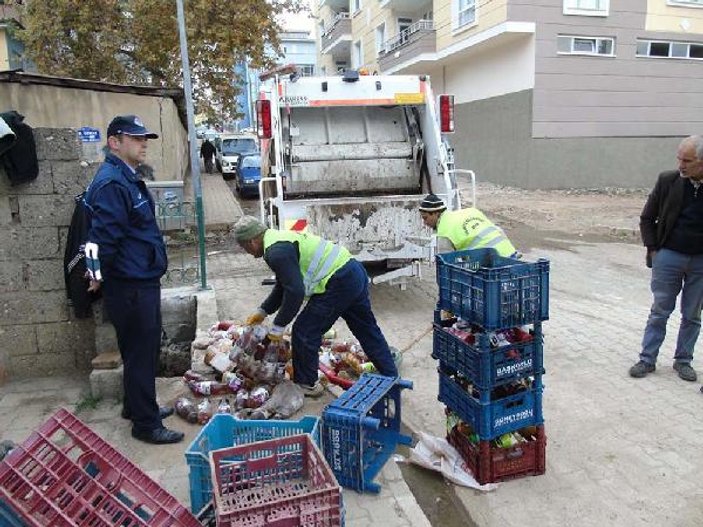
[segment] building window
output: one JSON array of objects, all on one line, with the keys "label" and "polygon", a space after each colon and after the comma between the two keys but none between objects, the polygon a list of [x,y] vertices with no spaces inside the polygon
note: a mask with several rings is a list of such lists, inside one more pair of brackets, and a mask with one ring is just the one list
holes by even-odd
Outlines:
[{"label": "building window", "polygon": [[667,4],[672,6],[695,7],[703,7],[703,0],[667,0]]},{"label": "building window", "polygon": [[375,34],[376,50],[378,56],[385,52],[385,47],[384,47],[386,39],[385,22],[377,26]]},{"label": "building window", "polygon": [[297,66],[297,68],[299,75],[304,77],[309,76],[314,76],[314,65],[310,64],[302,64]]},{"label": "building window", "polygon": [[566,15],[607,16],[609,11],[609,0],[564,0],[563,9],[563,13]]},{"label": "building window", "polygon": [[557,38],[557,54],[600,56],[615,56],[615,39],[611,37],[592,37],[559,35]]},{"label": "building window", "polygon": [[361,0],[351,0],[351,10],[352,14],[354,14],[361,10],[362,6]]},{"label": "building window", "polygon": [[360,40],[353,43],[352,54],[352,68],[360,68],[363,62],[362,44]]},{"label": "building window", "polygon": [[650,57],[667,58],[688,59],[703,60],[703,43],[691,43],[663,41],[637,40],[637,46],[636,55],[640,57]]},{"label": "building window", "polygon": [[475,0],[457,0],[457,9],[456,28],[461,28],[461,27],[473,24],[476,20],[476,4]]}]

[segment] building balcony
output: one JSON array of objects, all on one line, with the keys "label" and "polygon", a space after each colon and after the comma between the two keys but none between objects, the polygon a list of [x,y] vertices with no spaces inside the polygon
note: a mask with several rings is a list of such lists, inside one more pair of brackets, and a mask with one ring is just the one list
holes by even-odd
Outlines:
[{"label": "building balcony", "polygon": [[432,3],[425,0],[381,0],[380,7],[386,9],[391,9],[398,12],[410,12],[417,11],[426,5],[431,9],[432,7]]},{"label": "building balcony", "polygon": [[383,73],[400,63],[407,61],[409,57],[420,57],[424,54],[434,54],[436,50],[436,32],[434,26],[434,22],[430,20],[419,20],[398,34],[384,42],[379,53],[378,59],[379,67]]},{"label": "building balcony", "polygon": [[330,7],[333,11],[342,11],[340,10],[349,8],[349,0],[319,0],[319,6],[320,8],[326,5]]},{"label": "building balcony", "polygon": [[351,30],[351,19],[349,13],[343,12],[339,12],[326,28],[321,36],[321,44],[320,46],[322,54],[329,54],[336,57],[349,55],[352,37]]}]

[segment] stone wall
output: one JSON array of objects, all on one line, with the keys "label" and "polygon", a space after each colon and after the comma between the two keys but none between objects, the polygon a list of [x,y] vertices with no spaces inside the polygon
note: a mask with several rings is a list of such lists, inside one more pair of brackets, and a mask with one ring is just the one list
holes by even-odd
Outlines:
[{"label": "stone wall", "polygon": [[0,321],[0,384],[8,378],[49,375],[55,373],[88,369],[95,352],[95,326],[92,319],[77,320],[66,301],[63,273],[63,258],[67,234],[74,206],[74,196],[82,192],[90,181],[97,167],[81,160],[81,147],[74,129],[35,128],[35,136],[39,166],[39,177],[30,183],[12,187],[4,172],[0,168],[0,307],[2,314]]}]

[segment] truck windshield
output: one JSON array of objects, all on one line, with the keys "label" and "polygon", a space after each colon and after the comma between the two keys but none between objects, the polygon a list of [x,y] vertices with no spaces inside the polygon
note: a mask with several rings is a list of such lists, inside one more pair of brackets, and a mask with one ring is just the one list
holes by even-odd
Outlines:
[{"label": "truck windshield", "polygon": [[246,152],[254,152],[258,151],[256,141],[252,138],[229,138],[222,141],[222,154],[227,155],[240,154]]}]

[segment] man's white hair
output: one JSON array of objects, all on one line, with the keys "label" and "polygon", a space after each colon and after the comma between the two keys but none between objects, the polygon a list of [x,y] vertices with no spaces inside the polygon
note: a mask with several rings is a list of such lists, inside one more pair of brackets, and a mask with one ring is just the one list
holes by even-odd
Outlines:
[{"label": "man's white hair", "polygon": [[690,144],[694,147],[696,154],[697,159],[699,160],[703,159],[703,136],[699,135],[693,135],[686,138],[682,141],[682,144]]}]

